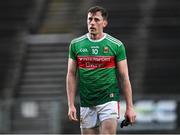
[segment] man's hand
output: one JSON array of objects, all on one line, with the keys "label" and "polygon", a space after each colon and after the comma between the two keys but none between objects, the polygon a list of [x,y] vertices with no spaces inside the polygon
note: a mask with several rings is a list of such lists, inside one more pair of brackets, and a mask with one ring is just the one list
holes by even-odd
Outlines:
[{"label": "man's hand", "polygon": [[126,109],[125,118],[128,119],[131,124],[134,124],[136,120],[136,114],[133,108],[131,107],[132,108],[128,108]]},{"label": "man's hand", "polygon": [[76,110],[75,106],[70,106],[69,108],[68,115],[70,120],[72,121],[76,121],[77,122],[78,121],[77,116]]}]

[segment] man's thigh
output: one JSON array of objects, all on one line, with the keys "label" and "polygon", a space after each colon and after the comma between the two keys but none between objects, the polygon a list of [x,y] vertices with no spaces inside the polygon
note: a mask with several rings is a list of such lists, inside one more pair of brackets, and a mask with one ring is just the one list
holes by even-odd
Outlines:
[{"label": "man's thigh", "polygon": [[116,134],[118,122],[117,123],[117,119],[112,118],[108,118],[110,119],[107,119],[101,122],[99,129],[100,134]]}]

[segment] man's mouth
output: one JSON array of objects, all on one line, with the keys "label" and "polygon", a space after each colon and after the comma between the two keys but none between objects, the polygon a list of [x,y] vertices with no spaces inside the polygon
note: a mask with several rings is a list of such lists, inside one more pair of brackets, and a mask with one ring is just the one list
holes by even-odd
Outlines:
[{"label": "man's mouth", "polygon": [[95,28],[94,27],[90,27],[90,30],[95,30]]}]

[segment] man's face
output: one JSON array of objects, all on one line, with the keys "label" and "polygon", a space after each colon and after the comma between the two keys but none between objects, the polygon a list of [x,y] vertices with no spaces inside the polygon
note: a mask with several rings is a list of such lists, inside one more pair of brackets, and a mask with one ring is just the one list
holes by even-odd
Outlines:
[{"label": "man's face", "polygon": [[87,20],[88,30],[90,34],[99,35],[97,34],[102,34],[103,32],[104,26],[105,28],[107,24],[107,20],[104,20],[102,16],[101,12],[97,11],[99,12],[93,13],[88,13],[88,14]]}]

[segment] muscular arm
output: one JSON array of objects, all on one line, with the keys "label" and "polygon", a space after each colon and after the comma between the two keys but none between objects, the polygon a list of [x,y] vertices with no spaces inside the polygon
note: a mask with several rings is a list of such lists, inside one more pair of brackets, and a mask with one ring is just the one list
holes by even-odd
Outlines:
[{"label": "muscular arm", "polygon": [[125,60],[119,61],[117,64],[119,74],[121,86],[125,96],[126,104],[126,110],[125,117],[129,118],[130,122],[134,123],[135,121],[136,114],[135,113],[133,108],[132,93],[131,82],[130,84],[128,69],[127,62],[126,58]]},{"label": "muscular arm", "polygon": [[66,88],[67,92],[68,104],[69,109],[68,114],[70,120],[77,121],[76,110],[75,106],[74,105],[76,90],[76,71],[77,67],[75,66],[77,66],[76,61],[73,60],[69,58],[68,63],[68,67],[66,79]]}]

